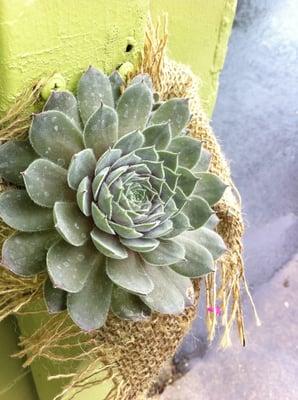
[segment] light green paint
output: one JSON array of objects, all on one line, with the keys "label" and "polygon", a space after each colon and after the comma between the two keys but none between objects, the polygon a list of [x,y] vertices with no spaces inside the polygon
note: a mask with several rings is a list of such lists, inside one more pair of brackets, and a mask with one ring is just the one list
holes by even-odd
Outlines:
[{"label": "light green paint", "polygon": [[[35,79],[48,75],[54,72],[60,72],[68,79],[68,88],[73,89],[81,73],[90,64],[109,72],[124,61],[133,61],[138,52],[142,48],[144,28],[148,9],[148,0],[131,0],[127,1],[115,0],[83,0],[0,0],[0,46],[1,50],[0,65],[0,111],[4,111],[19,93]],[[134,50],[126,54],[126,45],[133,40]]]},{"label": "light green paint", "polygon": [[[150,0],[62,0],[0,0],[0,114],[4,112],[17,96],[35,80],[55,72],[62,73],[67,80],[67,88],[74,89],[80,73],[90,64],[109,72],[120,64],[127,61],[135,62],[143,45],[143,34]],[[190,65],[195,73],[199,75],[202,81],[200,92],[205,109],[211,114],[217,92],[218,76],[223,64],[228,39],[235,10],[236,0],[151,0],[150,10],[155,18],[165,12],[169,13],[169,44],[170,54],[174,59]],[[0,324],[1,351],[0,356],[0,400],[35,400],[31,376],[22,374],[19,360],[12,360],[7,356],[16,350],[16,334],[12,319]],[[60,369],[57,364],[46,361],[37,361],[32,369],[40,400],[51,400],[60,387],[58,381],[46,382],[47,373],[58,374]],[[102,399],[111,386],[110,382],[80,394],[77,400]],[[32,316],[20,319],[20,326],[24,334],[33,332],[41,322],[39,318]],[[124,52],[128,43],[135,45],[131,53]],[[1,388],[9,389],[3,395]]]},{"label": "light green paint", "polygon": [[35,390],[30,372],[30,370],[22,368],[21,361],[17,359],[11,358],[11,355],[17,352],[18,350],[16,339],[18,332],[17,322],[11,317],[0,323],[0,400],[37,400],[38,398]]},{"label": "light green paint", "polygon": [[163,13],[168,13],[169,31],[169,55],[174,59],[190,66],[194,73],[198,75],[201,81],[200,93],[203,107],[207,113],[211,116],[216,98],[218,87],[219,74],[223,66],[230,34],[235,12],[237,0],[151,0],[151,12],[154,20]]},{"label": "light green paint", "polygon": [[[31,367],[36,387],[40,400],[53,400],[53,398],[61,392],[63,386],[67,384],[70,381],[68,379],[62,380],[54,380],[48,381],[48,376],[74,372],[78,366],[72,362],[54,362],[43,358],[34,362]],[[45,313],[37,313],[39,314],[29,315],[23,315],[18,317],[18,322],[23,335],[26,336],[30,336],[48,320],[48,315]],[[76,396],[76,400],[103,400],[113,387],[111,381],[108,380],[102,384],[94,386]],[[39,302],[25,309],[31,312],[45,309],[43,302]],[[79,369],[84,370],[88,365],[88,361],[80,364]],[[69,399],[74,392],[68,391],[63,400]],[[105,377],[106,371],[100,374],[101,379]],[[70,355],[73,356],[77,354],[75,351],[70,351]],[[97,368],[100,368],[99,363]]]}]

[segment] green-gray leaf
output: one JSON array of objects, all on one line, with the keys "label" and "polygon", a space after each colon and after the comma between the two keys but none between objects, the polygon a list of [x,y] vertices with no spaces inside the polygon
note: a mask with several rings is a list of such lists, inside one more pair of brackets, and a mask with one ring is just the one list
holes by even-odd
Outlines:
[{"label": "green-gray leaf", "polygon": [[73,191],[67,186],[67,171],[59,166],[48,160],[44,159],[37,159],[31,163],[23,174],[25,185],[30,198],[37,204],[41,206],[52,208],[56,201],[72,201],[74,198]]},{"label": "green-gray leaf", "polygon": [[103,154],[106,150],[114,144],[117,139],[118,135],[118,117],[116,111],[112,108],[102,103],[101,103],[100,107],[92,114],[86,123],[83,134],[85,146],[92,148],[97,158]]},{"label": "green-gray leaf", "polygon": [[139,321],[146,319],[151,316],[151,311],[149,307],[144,304],[139,297],[128,292],[119,287],[115,286],[113,288],[111,304],[111,310],[118,318],[126,320]]},{"label": "green-gray leaf", "polygon": [[153,125],[147,128],[143,131],[143,134],[145,138],[145,146],[154,146],[157,150],[161,150],[166,148],[170,142],[171,140],[171,130],[170,125],[167,121],[166,123],[159,124],[157,125]]},{"label": "green-gray leaf", "polygon": [[77,95],[78,100],[79,108],[84,125],[91,115],[100,107],[101,102],[110,107],[114,107],[114,103],[111,85],[109,80],[107,76],[93,67],[91,65],[86,72],[82,76],[78,84]]},{"label": "green-gray leaf", "polygon": [[50,209],[41,207],[32,202],[25,190],[9,190],[4,192],[0,196],[0,215],[4,222],[13,228],[20,231],[30,232],[47,230],[53,228],[54,226],[52,211]]},{"label": "green-gray leaf", "polygon": [[178,167],[177,172],[179,174],[180,174],[178,181],[178,185],[183,192],[186,196],[190,196],[193,192],[197,183],[198,179],[192,173],[192,172],[187,169],[183,167]]},{"label": "green-gray leaf", "polygon": [[140,130],[142,131],[148,119],[152,106],[153,99],[152,98],[152,93],[144,82],[141,82],[128,87],[124,92],[120,98],[118,102],[117,109],[119,120],[119,137],[120,137],[132,131],[136,130]]},{"label": "green-gray leaf", "polygon": [[198,173],[197,176],[199,180],[194,193],[199,196],[204,198],[211,206],[218,202],[221,198],[223,196],[224,192],[228,186],[221,179],[215,175],[211,173],[206,172],[204,173]]},{"label": "green-gray leaf", "polygon": [[212,255],[214,260],[217,260],[226,251],[226,247],[224,242],[222,238],[215,232],[213,230],[203,227],[192,232],[187,232],[183,235],[205,247]]},{"label": "green-gray leaf", "polygon": [[139,131],[137,130],[124,135],[115,143],[114,148],[122,150],[121,151],[123,156],[131,152],[140,148],[141,148],[144,143],[144,138],[143,134]]},{"label": "green-gray leaf", "polygon": [[75,97],[71,92],[67,91],[52,91],[52,92],[45,105],[43,111],[55,110],[62,112],[67,115],[74,124],[81,130],[81,123],[80,118],[77,101]]},{"label": "green-gray leaf", "polygon": [[60,289],[56,288],[54,288],[52,283],[49,278],[45,281],[45,283],[43,289],[44,298],[47,309],[50,314],[55,314],[64,311],[66,308],[66,302],[67,296],[66,292]]},{"label": "green-gray leaf", "polygon": [[166,272],[170,268],[166,266],[161,269],[150,265],[145,266],[147,273],[153,282],[154,288],[151,293],[145,296],[140,296],[141,300],[149,307],[153,310],[163,314],[178,314],[184,311],[185,305],[184,296],[182,295],[180,290],[169,278],[171,271]]},{"label": "green-gray leaf", "polygon": [[155,250],[145,253],[141,253],[141,257],[148,263],[155,266],[165,266],[173,264],[184,259],[185,257],[185,249],[181,244],[176,241],[172,240],[161,240],[159,246]]},{"label": "green-gray leaf", "polygon": [[120,240],[123,245],[136,252],[142,253],[150,252],[157,248],[159,244],[159,241],[155,239],[140,238],[134,239],[129,239],[121,238],[120,236]]},{"label": "green-gray leaf", "polygon": [[112,283],[106,275],[104,267],[103,269],[101,265],[93,268],[90,273],[87,281],[83,289],[78,293],[73,294],[73,293],[68,294],[67,303],[68,312],[73,321],[83,330],[90,331],[98,329],[104,325],[106,321],[111,302],[112,287]]},{"label": "green-gray leaf", "polygon": [[2,252],[2,264],[15,274],[26,277],[35,275],[46,270],[46,255],[49,248],[59,237],[56,231],[43,231],[45,232],[27,233],[17,233],[6,240],[3,245]]},{"label": "green-gray leaf", "polygon": [[129,85],[131,86],[132,85],[138,83],[144,82],[152,92],[153,90],[153,86],[151,78],[149,74],[145,73],[141,73],[137,75],[131,80],[131,81]]},{"label": "green-gray leaf", "polygon": [[150,124],[158,124],[168,122],[170,122],[171,129],[173,137],[179,135],[182,130],[186,125],[189,121],[190,117],[190,113],[187,99],[174,98],[169,100],[162,104],[154,113],[150,120]]},{"label": "green-gray leaf", "polygon": [[91,237],[93,242],[95,246],[100,252],[108,257],[119,259],[124,259],[128,257],[127,251],[121,244],[116,236],[110,235],[96,228],[94,228],[91,233]]},{"label": "green-gray leaf", "polygon": [[180,242],[184,244],[185,250],[185,259],[172,265],[171,264],[171,268],[179,274],[187,277],[194,278],[202,276],[207,274],[215,270],[214,260],[210,252],[204,247],[195,241],[191,239],[186,235],[182,234],[178,238]]},{"label": "green-gray leaf", "polygon": [[80,152],[74,155],[71,160],[67,175],[68,184],[72,189],[77,190],[79,185],[83,178],[87,176],[93,177],[96,164],[96,159],[92,150],[93,149],[85,149]]},{"label": "green-gray leaf", "polygon": [[43,112],[34,116],[29,133],[29,137],[31,144],[34,149],[41,157],[46,158],[54,162],[61,167],[68,167],[68,166],[73,155],[84,148],[81,132],[77,127],[66,115],[59,111],[52,110]]},{"label": "green-gray leaf", "polygon": [[215,229],[218,224],[219,224],[220,220],[215,213],[214,214],[210,216],[210,217],[206,223],[204,225],[205,228],[212,229],[212,230]]},{"label": "green-gray leaf", "polygon": [[172,229],[169,233],[164,236],[164,238],[173,238],[188,230],[192,228],[189,218],[182,212],[179,212],[178,214],[173,217],[172,216],[171,222],[172,220]]},{"label": "green-gray leaf", "polygon": [[203,172],[207,171],[209,167],[211,159],[211,155],[207,150],[202,147],[201,152],[201,154],[198,162],[194,167],[192,172],[194,173]]},{"label": "green-gray leaf", "polygon": [[192,195],[186,204],[183,209],[183,213],[187,216],[192,225],[193,229],[197,229],[204,225],[208,220],[213,213],[214,215],[214,212],[210,207],[208,203],[202,198],[198,196],[194,195]]},{"label": "green-gray leaf", "polygon": [[109,77],[109,78],[111,85],[113,96],[115,106],[116,105],[119,98],[120,98],[121,94],[121,87],[124,86],[124,82],[121,76],[117,70],[116,70],[112,72],[112,73]]},{"label": "green-gray leaf", "polygon": [[37,155],[31,146],[29,140],[21,141],[17,141],[11,140],[0,146],[0,176],[7,181],[14,184],[24,186],[23,178],[21,174],[29,165],[32,162],[37,158]]},{"label": "green-gray leaf", "polygon": [[196,165],[199,160],[201,151],[201,142],[195,139],[190,137],[185,136],[183,137],[175,137],[171,142],[168,148],[169,151],[179,154],[179,165],[188,169],[192,168]]},{"label": "green-gray leaf", "polygon": [[99,229],[109,234],[115,234],[115,232],[112,228],[109,221],[108,220],[107,215],[103,213],[97,205],[93,202],[92,203],[91,209],[92,213],[92,217],[95,224]]},{"label": "green-gray leaf", "polygon": [[80,247],[75,247],[61,240],[60,241],[52,245],[47,254],[47,270],[54,287],[64,290],[71,293],[76,293],[82,290],[87,280],[89,274],[93,267],[99,265],[103,268],[105,263],[104,256],[96,251],[93,245],[89,242]]},{"label": "green-gray leaf", "polygon": [[106,263],[106,271],[108,276],[113,282],[113,283],[130,292],[138,294],[146,295],[152,291],[154,286],[152,282],[148,276],[144,268],[141,260],[137,254],[133,252],[129,251],[128,256],[125,260],[118,260],[107,258]]},{"label": "green-gray leaf", "polygon": [[55,227],[61,236],[69,243],[74,246],[81,246],[87,241],[89,237],[89,233],[91,229],[91,225],[89,221],[81,212],[78,207],[76,203],[62,202],[56,202],[54,206],[53,215],[54,217]]},{"label": "green-gray leaf", "polygon": [[85,216],[90,216],[91,214],[92,191],[92,185],[91,178],[87,176],[81,181],[79,185],[76,196],[77,203],[80,209]]}]

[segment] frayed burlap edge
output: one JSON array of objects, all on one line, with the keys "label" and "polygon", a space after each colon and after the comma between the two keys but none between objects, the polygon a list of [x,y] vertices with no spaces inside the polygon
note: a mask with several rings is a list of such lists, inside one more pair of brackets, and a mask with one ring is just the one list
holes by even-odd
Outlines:
[{"label": "frayed burlap edge", "polygon": [[[104,328],[90,334],[83,333],[73,325],[65,314],[53,316],[28,338],[21,337],[20,343],[23,349],[17,356],[27,358],[26,366],[41,357],[66,364],[66,372],[48,379],[66,379],[70,380],[63,391],[55,399],[71,399],[80,391],[109,379],[113,384],[105,400],[134,400],[144,395],[165,361],[171,357],[189,329],[197,311],[197,305],[186,310],[184,314],[179,316],[171,316],[155,315],[148,321],[134,323],[120,320],[110,315]],[[219,318],[214,311],[206,313],[206,322],[210,341],[214,338],[216,324],[220,323],[224,327],[221,344],[224,348],[230,344],[230,330],[236,321],[241,342],[245,345],[244,323],[241,302],[242,287],[249,294],[245,277],[242,256],[242,244],[243,226],[240,199],[231,179],[229,168],[223,157],[218,144],[200,104],[198,93],[198,80],[189,69],[168,59],[165,55],[167,36],[165,23],[155,30],[150,23],[146,36],[143,58],[139,70],[150,74],[156,89],[164,100],[173,97],[188,97],[193,116],[189,127],[193,136],[201,140],[206,148],[212,155],[210,171],[221,177],[230,187],[224,198],[215,208],[220,221],[218,230],[224,239],[229,250],[220,261],[217,274],[210,274],[204,279],[207,307],[219,306],[223,312]],[[12,313],[18,313],[26,305],[41,298],[42,276],[37,279],[25,279],[17,278],[1,268],[0,275],[0,319]],[[12,138],[23,138],[27,131],[30,121],[29,110],[37,101],[41,83],[19,100],[0,122],[0,140],[8,140]],[[6,227],[1,225],[0,233],[1,239],[6,237],[12,232]],[[77,371],[83,361],[86,366],[83,371]],[[72,362],[73,370],[68,369],[68,362]],[[196,292],[199,293],[198,282],[196,282]]]}]

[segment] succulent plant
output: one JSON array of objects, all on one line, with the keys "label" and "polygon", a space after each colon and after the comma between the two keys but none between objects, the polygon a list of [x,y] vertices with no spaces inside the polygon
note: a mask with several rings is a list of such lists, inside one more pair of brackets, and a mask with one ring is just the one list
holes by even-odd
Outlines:
[{"label": "succulent plant", "polygon": [[215,269],[215,261],[226,249],[219,235],[212,231],[218,220],[211,207],[220,199],[226,187],[217,176],[207,172],[210,157],[198,140],[188,136],[185,128],[190,119],[188,99],[174,98],[162,103],[153,92],[151,80],[146,74],[134,78],[126,88],[119,74],[115,71],[109,78],[91,66],[82,76],[78,84],[77,97],[67,91],[52,92],[42,112],[33,116],[28,140],[7,142],[0,146],[0,175],[5,181],[16,185],[0,195],[0,214],[5,223],[18,231],[5,241],[2,252],[2,264],[15,274],[25,277],[45,273],[44,297],[49,313],[56,313],[66,309],[74,322],[81,328],[88,331],[101,327],[105,322],[110,309],[117,316],[123,319],[138,320],[149,317],[152,311],[167,314],[178,314],[194,303],[193,279],[209,273]]}]

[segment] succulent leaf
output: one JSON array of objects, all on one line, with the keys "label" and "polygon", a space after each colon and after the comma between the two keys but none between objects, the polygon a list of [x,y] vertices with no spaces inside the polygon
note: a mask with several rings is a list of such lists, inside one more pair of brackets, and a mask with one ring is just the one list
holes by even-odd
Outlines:
[{"label": "succulent leaf", "polygon": [[79,184],[76,196],[77,202],[78,205],[83,214],[87,217],[91,215],[92,190],[92,182],[90,177],[86,176]]},{"label": "succulent leaf", "polygon": [[82,120],[85,125],[89,118],[99,107],[102,103],[109,107],[113,107],[114,103],[112,88],[108,77],[101,72],[91,66],[90,66],[86,72],[82,76],[78,84],[77,95],[79,108]]},{"label": "succulent leaf", "polygon": [[206,172],[204,173],[199,173],[198,175],[199,181],[196,187],[195,192],[196,195],[202,197],[212,206],[220,200],[228,186],[215,175],[211,173]]},{"label": "succulent leaf", "polygon": [[66,308],[67,293],[64,291],[60,289],[54,288],[52,283],[49,278],[45,281],[43,289],[44,298],[47,309],[50,314],[55,314],[64,311]]},{"label": "succulent leaf", "polygon": [[4,222],[11,227],[17,230],[27,232],[41,231],[50,229],[54,227],[54,223],[52,213],[50,209],[39,207],[31,200],[25,190],[18,190],[15,189],[11,190],[7,190],[0,195],[0,215]]},{"label": "succulent leaf", "polygon": [[202,147],[200,157],[198,162],[195,166],[192,171],[193,173],[204,172],[208,170],[210,163],[211,159],[211,155],[207,150]]},{"label": "succulent leaf", "polygon": [[144,82],[150,90],[151,91],[153,91],[153,86],[152,81],[150,75],[145,73],[142,73],[137,75],[131,80],[130,85],[130,86],[134,84],[140,83]]},{"label": "succulent leaf", "polygon": [[53,212],[55,227],[64,240],[74,246],[82,246],[88,240],[89,234],[92,228],[90,222],[81,212],[78,207],[76,203],[64,202],[56,202],[54,206]]},{"label": "succulent leaf", "polygon": [[204,227],[208,229],[212,229],[212,230],[216,228],[220,221],[220,220],[215,213],[214,214],[210,216],[210,217],[204,225]]},{"label": "succulent leaf", "polygon": [[53,283],[54,287],[64,290],[71,293],[76,293],[82,290],[93,267],[100,265],[103,269],[105,260],[103,255],[95,251],[93,244],[89,242],[82,246],[78,247],[73,246],[62,240],[52,245],[47,254],[47,270],[50,278]]},{"label": "succulent leaf", "polygon": [[63,113],[59,111],[53,110],[43,112],[34,116],[29,133],[30,142],[33,148],[41,157],[46,158],[54,162],[61,167],[68,167],[68,166],[73,155],[83,149],[83,144],[81,132],[73,122]]},{"label": "succulent leaf", "polygon": [[69,187],[75,190],[77,190],[80,183],[86,176],[93,177],[96,164],[96,159],[92,150],[93,149],[84,149],[78,153],[73,156],[70,163],[67,174],[67,179]]},{"label": "succulent leaf", "polygon": [[210,207],[206,200],[198,196],[194,195],[192,195],[187,202],[183,209],[184,214],[187,216],[192,225],[193,229],[197,229],[204,225],[208,220],[214,212]]},{"label": "succulent leaf", "polygon": [[168,239],[173,238],[188,230],[193,229],[193,227],[191,226],[189,218],[182,212],[179,212],[178,214],[174,216],[171,220],[172,224],[172,229],[163,237]]},{"label": "succulent leaf", "polygon": [[179,135],[182,130],[186,125],[189,121],[190,117],[190,113],[187,99],[182,99],[174,98],[167,101],[160,106],[153,114],[150,120],[150,125],[165,123],[169,122],[170,124],[171,130],[173,137]]},{"label": "succulent leaf", "polygon": [[171,265],[172,269],[179,274],[187,277],[194,278],[200,277],[209,273],[215,270],[214,260],[210,252],[204,247],[185,234],[181,234],[178,238],[185,248],[185,259],[176,263]]},{"label": "succulent leaf", "polygon": [[124,246],[123,247],[116,236],[110,235],[96,228],[94,228],[91,233],[91,238],[95,246],[100,252],[108,257],[119,259],[124,259],[128,257],[128,253]]},{"label": "succulent leaf", "polygon": [[92,148],[97,158],[103,154],[108,148],[112,146],[117,139],[118,135],[118,118],[117,114],[114,109],[102,103],[101,103],[100,107],[92,114],[86,123],[83,134],[85,146],[88,148]]},{"label": "succulent leaf", "polygon": [[196,165],[200,158],[201,148],[201,143],[197,140],[190,137],[175,137],[171,142],[168,148],[169,151],[174,153],[179,154],[179,165],[183,167],[188,169],[192,169]]},{"label": "succulent leaf", "polygon": [[117,110],[119,121],[119,130],[118,135],[120,137],[130,132],[137,130],[143,130],[144,127],[149,117],[152,106],[153,99],[152,98],[152,93],[144,82],[141,82],[128,87],[122,95],[119,100],[117,106]]},{"label": "succulent leaf", "polygon": [[201,227],[201,228],[194,231],[184,233],[185,236],[206,248],[211,254],[214,260],[217,260],[220,256],[224,254],[227,249],[225,244],[222,238],[214,231],[205,227]]},{"label": "succulent leaf", "polygon": [[24,277],[33,276],[46,270],[46,258],[47,252],[50,247],[59,237],[56,231],[42,231],[44,232],[26,233],[17,233],[7,239],[4,243],[2,249],[2,264],[13,273]]},{"label": "succulent leaf", "polygon": [[168,168],[174,172],[177,170],[178,164],[178,154],[176,153],[171,152],[167,150],[163,151],[159,151],[158,153],[159,157],[159,160],[163,162],[164,166]]},{"label": "succulent leaf", "polygon": [[122,155],[125,155],[134,151],[142,147],[145,139],[144,138],[143,134],[138,130],[131,132],[123,136],[115,143],[114,148],[122,150],[121,151]]},{"label": "succulent leaf", "polygon": [[143,258],[145,262],[151,265],[158,266],[165,266],[177,263],[185,258],[185,250],[183,246],[178,242],[174,240],[161,240],[158,246],[155,250],[145,253],[141,253],[141,257]]},{"label": "succulent leaf", "polygon": [[75,97],[71,92],[67,91],[52,91],[50,96],[47,101],[44,107],[43,111],[55,110],[63,113],[68,116],[71,121],[81,130],[81,124],[77,101]]},{"label": "succulent leaf", "polygon": [[148,147],[144,147],[135,151],[135,154],[143,160],[153,161],[157,161],[158,159],[158,154],[154,147],[152,146]]},{"label": "succulent leaf", "polygon": [[170,268],[166,268],[165,272],[165,276],[168,276],[169,281],[171,281],[176,287],[182,295],[184,299],[185,307],[189,307],[194,305],[195,296],[193,284],[190,278],[181,275],[177,273]]},{"label": "succulent leaf", "polygon": [[114,101],[114,105],[116,105],[119,98],[120,98],[121,94],[121,88],[124,87],[124,82],[121,76],[117,70],[116,70],[112,72],[112,73],[109,77],[110,82],[112,90],[113,97]]},{"label": "succulent leaf", "polygon": [[197,178],[187,169],[183,167],[178,167],[177,172],[178,175],[179,173],[178,185],[183,192],[187,197],[191,195],[193,192],[197,183]]},{"label": "succulent leaf", "polygon": [[151,316],[151,311],[149,307],[144,304],[139,297],[120,288],[114,285],[112,293],[111,306],[111,310],[118,318],[126,320],[139,321],[146,319]]},{"label": "succulent leaf", "polygon": [[143,134],[145,138],[145,146],[149,147],[153,145],[156,150],[161,150],[166,149],[171,140],[171,133],[170,124],[167,122],[162,124],[154,125],[150,126],[143,131]]},{"label": "succulent leaf", "polygon": [[142,262],[140,258],[135,252],[129,251],[127,258],[123,260],[119,260],[107,258],[106,263],[106,271],[108,276],[112,281],[116,285],[128,291],[133,293],[145,295],[149,293],[153,290],[153,284],[146,272],[143,266]]},{"label": "succulent leaf", "polygon": [[77,293],[68,293],[67,306],[69,314],[73,321],[83,330],[90,331],[98,329],[104,325],[106,321],[111,302],[112,288],[112,283],[108,278],[102,265],[97,265],[90,272],[86,283],[81,291]]},{"label": "succulent leaf", "polygon": [[141,253],[150,252],[157,248],[159,244],[159,242],[155,239],[148,239],[142,238],[132,239],[120,238],[121,243],[133,251]]},{"label": "succulent leaf", "polygon": [[96,165],[95,174],[96,175],[102,170],[106,168],[106,167],[110,167],[112,165],[120,158],[122,153],[120,149],[109,149],[99,158]]},{"label": "succulent leaf", "polygon": [[29,165],[33,161],[38,157],[34,150],[32,148],[28,140],[22,141],[17,141],[11,140],[1,145],[0,146],[0,177],[11,183],[18,185],[23,186],[24,184],[23,178],[21,174]]},{"label": "succulent leaf", "polygon": [[[140,296],[141,300],[149,307],[153,310],[158,312],[162,314],[178,314],[184,311],[185,305],[184,297],[181,293],[180,289],[168,278],[172,275],[169,267],[165,266],[162,268],[157,268],[153,266],[147,265],[146,267],[146,271],[152,281],[154,285],[154,289],[147,295],[143,296]],[[168,269],[168,274],[165,273]]]},{"label": "succulent leaf", "polygon": [[92,203],[91,209],[92,215],[92,217],[95,224],[99,229],[109,234],[115,234],[115,232],[112,227],[112,222],[108,221],[107,215],[103,213],[99,207],[93,202]]},{"label": "succulent leaf", "polygon": [[31,163],[23,174],[26,190],[32,200],[38,205],[51,208],[53,207],[56,201],[72,201],[74,198],[72,190],[67,186],[67,171],[61,167],[46,159],[37,159]]}]

